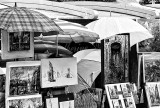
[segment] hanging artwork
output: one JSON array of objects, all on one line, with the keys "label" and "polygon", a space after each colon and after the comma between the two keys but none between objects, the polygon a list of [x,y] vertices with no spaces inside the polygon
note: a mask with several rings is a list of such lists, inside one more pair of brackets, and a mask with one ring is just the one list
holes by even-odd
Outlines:
[{"label": "hanging artwork", "polygon": [[156,82],[160,81],[160,72],[159,74],[160,68],[160,53],[153,53],[149,54],[144,54],[143,57],[143,70],[144,76],[143,74],[144,79],[144,82]]},{"label": "hanging artwork", "polygon": [[[135,102],[133,96],[133,91],[132,93],[133,89],[132,87],[133,85],[129,83],[117,83],[115,84],[107,84],[105,85],[105,89],[107,94],[107,98],[109,103],[109,107],[112,108],[136,108]],[[117,98],[114,98],[113,99],[113,95],[110,94],[114,94],[114,96],[115,97]],[[112,88],[114,88],[114,90],[109,90]],[[116,86],[116,91],[115,89]]]},{"label": "hanging artwork", "polygon": [[54,58],[52,59],[42,59],[41,62],[41,87],[44,88],[53,87],[57,87],[69,85],[73,85],[78,84],[77,71],[77,62],[76,58]]},{"label": "hanging artwork", "polygon": [[159,95],[160,91],[160,83],[158,82],[147,82],[145,87],[146,95],[148,103],[148,108],[159,108],[160,106],[160,93]]},{"label": "hanging artwork", "polygon": [[46,108],[59,108],[58,98],[56,97],[54,98],[46,98]]},{"label": "hanging artwork", "polygon": [[10,97],[6,99],[6,107],[4,108],[43,108],[42,101],[42,96],[40,95],[27,95],[29,96],[24,96],[14,97]]},{"label": "hanging artwork", "polygon": [[17,62],[7,62],[7,66],[6,79],[6,97],[11,96],[13,96],[26,95],[39,93],[40,85],[40,61],[19,61]]},{"label": "hanging artwork", "polygon": [[[0,108],[5,108],[5,85],[6,75],[4,74],[0,74]],[[0,71],[0,73],[1,73],[1,72]]]},{"label": "hanging artwork", "polygon": [[21,58],[34,57],[34,48],[33,33],[29,32],[10,32],[8,33],[7,31],[3,30],[1,30],[1,44],[2,48],[1,46],[2,54],[2,59],[10,59]]},{"label": "hanging artwork", "polygon": [[107,38],[101,41],[102,47],[101,49],[102,53],[101,52],[102,58],[102,72],[104,75],[104,84],[117,83],[121,83],[126,82],[128,81],[129,61],[129,47],[130,49],[129,40],[129,34],[119,34]]}]

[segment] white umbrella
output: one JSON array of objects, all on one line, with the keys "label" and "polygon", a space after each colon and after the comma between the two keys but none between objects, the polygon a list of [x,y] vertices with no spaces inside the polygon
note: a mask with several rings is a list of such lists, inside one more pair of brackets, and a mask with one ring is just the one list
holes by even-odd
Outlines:
[{"label": "white umbrella", "polygon": [[100,40],[117,34],[128,33],[130,33],[130,44],[131,46],[139,42],[149,38],[153,38],[153,37],[146,28],[145,28],[141,25],[135,21],[131,19],[122,17],[105,17],[107,18],[102,18],[96,21],[90,23],[85,26],[92,30],[98,34],[99,34]]},{"label": "white umbrella", "polygon": [[61,20],[54,20],[54,21],[64,32],[64,34],[59,34],[58,36],[56,35],[46,35],[48,34],[44,35],[44,34],[38,37],[35,37],[35,39],[39,39],[39,38],[46,41],[56,41],[58,38],[58,43],[69,43],[73,41],[76,43],[85,42],[94,42],[99,39],[99,35],[93,31],[88,29],[88,28],[80,24],[70,22]]}]

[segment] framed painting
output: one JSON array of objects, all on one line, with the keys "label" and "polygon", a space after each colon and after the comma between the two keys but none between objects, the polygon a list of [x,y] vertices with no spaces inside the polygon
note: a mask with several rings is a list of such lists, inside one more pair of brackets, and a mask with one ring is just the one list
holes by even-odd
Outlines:
[{"label": "framed painting", "polygon": [[102,47],[101,48],[102,53],[101,54],[102,58],[103,58],[101,63],[102,67],[102,73],[104,77],[103,80],[104,85],[107,84],[121,83],[128,82],[129,76],[129,57],[130,41],[130,37],[128,33],[124,34],[120,34],[109,37],[102,40],[101,43]]},{"label": "framed painting", "polygon": [[46,108],[59,108],[59,106],[58,97],[53,97],[55,98],[46,98]]},{"label": "framed painting", "polygon": [[160,72],[159,74],[160,68],[160,53],[153,53],[149,54],[143,54],[143,75],[144,79],[143,77],[144,82],[156,82],[160,81]]},{"label": "framed painting", "polygon": [[6,107],[4,108],[43,108],[42,100],[42,96],[40,94],[38,95],[30,95],[26,96],[12,97],[6,98]]},{"label": "framed painting", "polygon": [[34,48],[33,33],[29,32],[10,32],[8,33],[7,31],[3,30],[1,30],[1,35],[2,33],[1,39],[2,37],[1,42],[2,58],[3,59],[12,59],[21,58],[34,57]]},{"label": "framed painting", "polygon": [[41,88],[58,87],[66,86],[69,85],[73,85],[78,84],[77,71],[77,62],[76,58],[72,57],[74,58],[61,58],[45,59],[41,59]]},{"label": "framed painting", "polygon": [[6,97],[12,96],[27,95],[39,93],[40,85],[40,61],[20,61],[16,62],[7,62],[7,66],[6,79]]},{"label": "framed painting", "polygon": [[[132,89],[132,84],[128,83],[118,83],[114,84],[106,84],[105,87],[106,92],[107,96],[107,98],[109,105],[110,108],[136,108],[135,102],[134,99],[132,92],[133,88]],[[108,88],[114,88],[116,85],[116,93],[117,91],[116,96],[117,97],[119,98],[111,98],[111,95],[109,95],[112,93],[113,95],[115,91],[111,90],[111,92],[110,94],[110,91]]]},{"label": "framed painting", "polygon": [[0,108],[5,108],[5,84],[6,76],[3,72],[1,75],[0,73]]},{"label": "framed painting", "polygon": [[147,99],[148,103],[148,108],[159,108],[160,106],[160,83],[158,82],[146,82],[145,89]]}]

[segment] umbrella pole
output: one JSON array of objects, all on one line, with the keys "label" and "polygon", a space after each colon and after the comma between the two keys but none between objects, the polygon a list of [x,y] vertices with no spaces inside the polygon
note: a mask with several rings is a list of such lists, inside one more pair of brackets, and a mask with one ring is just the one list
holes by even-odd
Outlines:
[{"label": "umbrella pole", "polygon": [[56,37],[56,57],[58,57],[58,34]]}]

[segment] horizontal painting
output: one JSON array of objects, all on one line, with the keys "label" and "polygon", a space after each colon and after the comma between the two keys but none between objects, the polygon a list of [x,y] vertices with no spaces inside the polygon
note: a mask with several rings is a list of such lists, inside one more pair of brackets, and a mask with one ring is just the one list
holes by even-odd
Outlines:
[{"label": "horizontal painting", "polygon": [[42,88],[55,87],[65,86],[69,85],[73,85],[78,84],[77,73],[77,62],[76,58],[54,58],[52,59],[42,59],[41,62],[41,86]]},{"label": "horizontal painting", "polygon": [[42,101],[42,96],[40,95],[29,95],[27,96],[13,97],[7,98],[6,101],[6,108],[43,108]]},{"label": "horizontal painting", "polygon": [[113,108],[123,108],[121,100],[114,100],[112,101],[113,105]]},{"label": "horizontal painting", "polygon": [[21,58],[34,57],[34,48],[33,33],[29,32],[10,32],[8,33],[7,31],[3,30],[1,30],[1,41],[2,59],[10,59]]},{"label": "horizontal painting", "polygon": [[156,82],[160,81],[160,53],[150,53],[152,54],[147,54],[143,55],[143,67],[144,69],[143,68],[144,78],[144,82]]},{"label": "horizontal painting", "polygon": [[148,104],[148,108],[153,108],[151,107],[155,108],[159,108],[160,106],[160,83],[158,82],[147,82],[145,88],[147,98]]},{"label": "horizontal painting", "polygon": [[70,100],[68,101],[61,101],[60,104],[60,108],[75,108],[74,105],[74,100]]},{"label": "horizontal painting", "polygon": [[7,65],[7,69],[6,78],[7,76],[6,83],[7,81],[6,86],[6,97],[10,96],[25,95],[34,94],[39,93],[40,85],[40,61],[20,61],[22,62],[18,61],[20,62],[8,62]]}]

